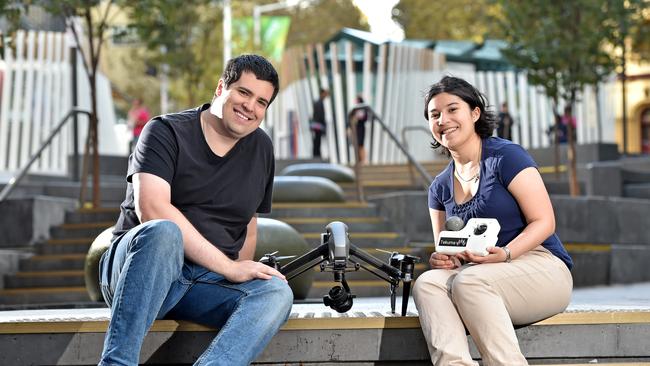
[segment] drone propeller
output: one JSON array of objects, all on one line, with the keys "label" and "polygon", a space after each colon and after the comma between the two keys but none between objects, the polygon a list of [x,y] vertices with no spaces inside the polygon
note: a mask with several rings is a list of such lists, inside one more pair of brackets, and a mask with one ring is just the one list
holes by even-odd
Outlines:
[{"label": "drone propeller", "polygon": [[389,251],[377,248],[375,248],[375,250],[381,252],[392,255],[396,253],[396,252]]},{"label": "drone propeller", "polygon": [[279,261],[289,259],[295,258],[297,256],[293,255],[289,255],[291,256],[280,256],[276,257],[276,260]]},{"label": "drone propeller", "polygon": [[280,252],[278,251],[274,251],[276,252],[264,254],[262,257],[263,258],[269,258],[276,255],[276,254]]},{"label": "drone propeller", "polygon": [[283,260],[290,259],[295,257],[294,255],[288,256],[277,256],[275,255],[279,252],[277,251],[276,251],[272,253],[265,254],[260,258],[260,262],[275,268],[279,270],[280,266],[279,262]]}]

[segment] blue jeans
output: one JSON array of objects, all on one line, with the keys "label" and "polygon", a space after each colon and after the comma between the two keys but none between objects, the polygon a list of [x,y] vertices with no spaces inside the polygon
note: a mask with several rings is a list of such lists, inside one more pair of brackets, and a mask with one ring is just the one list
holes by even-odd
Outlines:
[{"label": "blue jeans", "polygon": [[291,290],[286,282],[274,277],[270,280],[254,280],[243,283],[231,283],[222,276],[185,260],[181,232],[177,225],[168,220],[152,220],[133,228],[115,241],[100,260],[100,284],[105,301],[111,308],[111,317],[104,343],[104,347],[99,365],[137,365],[142,343],[147,331],[156,319],[188,320],[221,329],[194,365],[248,365],[261,353],[273,336],[286,321],[290,313],[293,297]]}]

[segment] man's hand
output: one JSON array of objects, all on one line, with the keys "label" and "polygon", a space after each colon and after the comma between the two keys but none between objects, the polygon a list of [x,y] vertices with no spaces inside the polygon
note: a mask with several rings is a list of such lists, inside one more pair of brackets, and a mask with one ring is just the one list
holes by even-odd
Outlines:
[{"label": "man's hand", "polygon": [[489,252],[487,256],[481,256],[473,254],[469,251],[465,251],[461,253],[466,259],[468,262],[479,263],[498,263],[505,262],[506,258],[506,253],[502,248],[498,247],[489,247],[485,249]]},{"label": "man's hand", "polygon": [[231,261],[229,266],[222,273],[226,279],[234,283],[240,283],[256,279],[260,279],[269,280],[274,276],[286,281],[285,276],[275,269],[262,263],[249,260],[245,260],[241,261]]}]

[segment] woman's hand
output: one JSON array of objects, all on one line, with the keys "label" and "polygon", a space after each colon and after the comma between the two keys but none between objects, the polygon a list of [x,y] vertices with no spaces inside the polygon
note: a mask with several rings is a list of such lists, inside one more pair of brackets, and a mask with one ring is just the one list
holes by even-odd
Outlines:
[{"label": "woman's hand", "polygon": [[506,258],[506,252],[500,247],[494,247],[496,246],[486,248],[488,252],[488,256],[481,256],[473,254],[469,251],[465,251],[458,254],[463,256],[467,261],[479,264],[482,263],[496,263],[505,262]]},{"label": "woman's hand", "polygon": [[430,265],[434,269],[454,269],[462,266],[462,260],[464,260],[462,253],[455,255],[447,255],[435,252],[431,256],[429,260]]}]

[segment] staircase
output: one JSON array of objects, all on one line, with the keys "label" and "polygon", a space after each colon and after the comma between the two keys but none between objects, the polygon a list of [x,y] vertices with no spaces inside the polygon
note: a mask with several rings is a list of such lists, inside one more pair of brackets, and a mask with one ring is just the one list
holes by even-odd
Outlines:
[{"label": "staircase", "polygon": [[19,271],[14,274],[5,276],[5,289],[0,290],[0,308],[36,307],[49,308],[63,306],[78,306],[82,307],[94,305],[90,300],[86,291],[84,276],[84,264],[87,251],[94,238],[105,229],[114,225],[120,210],[116,208],[102,208],[98,209],[83,209],[66,213],[65,224],[50,229],[51,239],[38,244],[34,248],[34,255],[26,259],[22,259],[19,264]]},{"label": "staircase", "polygon": [[[0,290],[0,308],[43,307],[84,307],[101,305],[90,301],[85,289],[83,268],[86,253],[94,238],[105,229],[113,225],[119,214],[117,202],[113,201],[112,206],[99,209],[83,209],[67,213],[64,224],[51,228],[51,239],[35,246],[33,257],[21,260],[18,273],[5,276],[5,289]],[[381,260],[387,260],[392,251],[419,256],[423,259],[416,266],[416,276],[427,268],[427,259],[432,247],[409,247],[408,238],[396,231],[394,224],[381,217],[374,204],[352,200],[344,203],[322,203],[316,204],[294,203],[275,203],[271,214],[263,216],[286,222],[300,232],[309,244],[314,247],[320,244],[320,235],[330,221],[342,221],[348,225],[352,243]],[[422,186],[410,181],[408,166],[391,165],[387,166],[367,166],[363,168],[364,186],[367,195],[399,190],[423,190]],[[388,283],[362,269],[345,275],[353,293],[359,297],[389,295]],[[322,273],[315,267],[317,274],[308,298],[321,299],[335,284],[332,273]],[[447,164],[431,163],[424,166],[434,175]],[[352,183],[343,187],[350,198],[355,197],[356,189]],[[110,193],[111,200],[118,197],[117,193]],[[111,185],[110,190],[117,189]]]},{"label": "staircase", "polygon": [[[388,164],[386,165],[363,165],[361,169],[361,180],[365,197],[369,197],[379,194],[398,191],[420,191],[426,189],[416,168],[407,164]],[[440,160],[423,163],[421,165],[433,178],[448,165],[448,160]],[[346,200],[356,200],[357,196],[356,183],[338,183],[343,189],[345,194]]]}]

